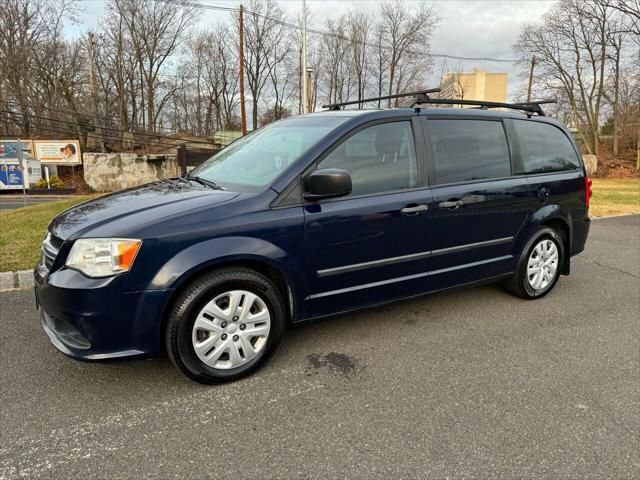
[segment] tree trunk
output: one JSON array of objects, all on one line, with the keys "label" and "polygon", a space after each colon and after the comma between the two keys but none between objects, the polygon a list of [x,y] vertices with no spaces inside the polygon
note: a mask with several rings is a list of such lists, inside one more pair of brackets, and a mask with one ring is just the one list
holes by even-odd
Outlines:
[{"label": "tree trunk", "polygon": [[155,128],[154,107],[154,99],[155,95],[153,82],[151,79],[148,81],[147,92],[147,117],[148,127],[151,132],[155,132]]},{"label": "tree trunk", "polygon": [[619,120],[619,91],[620,71],[620,67],[621,45],[615,43],[614,48],[616,49],[615,66],[613,110],[613,153],[615,159],[618,155],[618,127],[620,123]]},{"label": "tree trunk", "polygon": [[258,118],[258,100],[254,93],[252,103],[252,122],[254,132],[257,128]]}]

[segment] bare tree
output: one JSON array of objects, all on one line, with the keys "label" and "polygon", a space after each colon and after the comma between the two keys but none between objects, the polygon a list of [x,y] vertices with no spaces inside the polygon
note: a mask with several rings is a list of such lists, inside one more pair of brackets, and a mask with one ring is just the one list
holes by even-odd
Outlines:
[{"label": "bare tree", "polygon": [[640,0],[608,0],[606,3],[608,7],[612,8],[628,18],[628,22],[626,23],[627,27],[626,32],[632,35],[632,39],[636,42],[635,43],[640,45]]},{"label": "bare tree", "polygon": [[272,102],[266,101],[267,109],[271,104],[272,120],[277,120],[286,116],[290,115],[290,111],[286,106],[294,96],[297,85],[296,73],[300,70],[296,67],[297,60],[293,46],[293,39],[291,35],[286,36],[292,40],[285,39],[281,39],[273,50],[272,55],[266,58],[268,66],[268,75],[271,82],[271,88],[269,93],[272,98]]},{"label": "bare tree", "polygon": [[370,35],[370,31],[373,21],[372,16],[362,13],[349,12],[347,19],[347,27],[350,45],[351,55],[353,62],[353,73],[355,77],[358,101],[365,98],[365,92],[367,88],[367,78],[369,54],[367,41],[368,42]]},{"label": "bare tree", "polygon": [[[0,0],[0,69],[0,101],[12,106],[9,120],[1,119],[7,132],[15,132],[19,121],[21,133],[62,131],[83,137],[99,126],[111,148],[121,148],[135,135],[141,145],[150,132],[161,134],[167,129],[207,136],[238,122],[238,61],[237,37],[231,21],[203,31],[189,28],[196,23],[197,5],[192,2],[157,0],[106,0],[106,11],[94,36],[95,95],[87,79],[87,37],[65,38],[61,23],[70,19],[75,0]],[[436,20],[430,7],[410,10],[399,0],[381,6],[388,18],[376,21],[373,15],[351,12],[325,24],[327,32],[308,31],[308,63],[314,70],[311,85],[313,106],[322,96],[331,101],[362,99],[374,92],[380,94],[405,90],[421,81],[428,68],[428,38]],[[269,110],[265,118],[276,119],[291,112],[301,101],[300,32],[292,28],[276,0],[252,0],[248,6],[245,25],[245,72],[253,109],[253,129],[257,128],[261,109]],[[97,113],[89,116],[95,99]]]},{"label": "bare tree", "polygon": [[[385,46],[384,37],[384,31],[382,26],[379,22],[375,27],[374,32],[373,61],[371,62],[372,74],[375,79],[375,95],[379,97],[384,95],[384,86],[388,77],[387,65],[390,57],[389,52]],[[377,101],[378,108],[381,108],[381,101]]]},{"label": "bare tree", "polygon": [[[113,2],[108,2],[104,25],[96,34],[95,63],[99,86],[98,91],[98,109],[104,120],[111,117],[115,126],[122,132],[137,127],[138,95],[142,87],[139,81],[138,63],[134,58],[130,35],[128,35],[124,19],[115,8]],[[121,145],[125,138],[121,138]]]},{"label": "bare tree", "polygon": [[75,3],[70,0],[62,0],[56,3],[45,0],[0,0],[0,69],[3,73],[0,77],[0,97],[4,102],[1,107],[6,110],[11,106],[11,110],[17,112],[10,120],[21,125],[21,134],[30,135],[34,124],[43,123],[42,117],[52,102],[56,102],[56,106],[63,109],[71,106],[66,102],[75,100],[75,95],[71,94],[70,87],[77,81],[77,72],[66,68],[65,62],[74,62],[69,68],[77,67],[76,45],[65,45],[62,36],[63,20],[71,18],[75,10]]},{"label": "bare tree", "polygon": [[245,29],[244,33],[245,51],[245,68],[248,86],[252,97],[252,129],[256,129],[258,125],[258,107],[261,95],[269,78],[270,63],[269,59],[273,57],[284,34],[283,31],[284,13],[274,0],[250,0],[244,25]]},{"label": "bare tree", "polygon": [[613,143],[612,148],[614,157],[617,157],[619,152],[618,146],[620,126],[619,109],[620,85],[621,70],[623,59],[623,47],[627,34],[627,19],[619,15],[612,18],[610,26],[607,32],[608,59],[610,62],[610,89],[605,89],[604,96],[612,106],[613,132]]},{"label": "bare tree", "polygon": [[640,131],[640,71],[632,66],[626,66],[622,69],[620,77],[619,100],[618,119],[621,136],[626,142],[622,144],[623,148],[633,146],[632,140],[636,131]]},{"label": "bare tree", "polygon": [[170,97],[170,93],[162,92],[161,72],[167,61],[176,51],[184,39],[187,29],[196,19],[197,9],[182,3],[175,2],[162,2],[150,0],[110,0],[113,11],[124,21],[138,67],[140,77],[143,88],[141,95],[144,100],[146,118],[143,117],[143,127],[147,127],[151,131],[155,131],[160,113]]},{"label": "bare tree", "polygon": [[346,16],[342,16],[337,21],[327,20],[326,25],[327,35],[324,35],[321,40],[321,70],[320,74],[324,92],[326,96],[328,103],[334,103],[348,100],[350,95],[351,85],[351,74],[352,64],[349,60],[349,50],[350,46],[346,33]]},{"label": "bare tree", "polygon": [[197,134],[211,136],[214,131],[224,129],[233,121],[234,111],[238,103],[238,58],[234,51],[227,48],[232,41],[232,35],[228,25],[220,25],[213,30],[201,32],[188,42],[187,52],[187,60],[182,69],[190,76],[188,95],[192,100],[194,112],[188,109],[183,113],[192,118],[194,123],[193,128]]},{"label": "bare tree", "polygon": [[[407,4],[399,0],[394,0],[381,4],[380,10],[381,34],[381,44],[389,50],[388,65],[388,95],[392,95],[395,91],[401,91],[413,82],[418,73],[415,69],[421,67],[425,70],[429,67],[428,41],[438,21],[434,7],[423,3],[419,4],[417,8],[408,8]],[[391,107],[391,99],[387,104]]]},{"label": "bare tree", "polygon": [[579,0],[562,0],[543,17],[543,25],[525,25],[514,48],[524,64],[534,55],[539,60],[537,79],[542,82],[548,90],[562,89],[573,111],[575,122],[581,133],[588,152],[597,154],[599,143],[599,124],[605,88],[607,56],[607,42],[612,10],[601,0],[586,2]]}]

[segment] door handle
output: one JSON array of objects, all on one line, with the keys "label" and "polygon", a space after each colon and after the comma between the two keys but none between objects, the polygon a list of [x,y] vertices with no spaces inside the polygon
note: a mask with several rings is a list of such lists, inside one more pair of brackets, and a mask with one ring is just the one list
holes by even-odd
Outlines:
[{"label": "door handle", "polygon": [[420,213],[428,210],[428,206],[423,204],[419,204],[421,205],[414,205],[405,207],[401,209],[401,213],[405,215],[411,215],[418,214]]},{"label": "door handle", "polygon": [[463,205],[465,203],[461,200],[453,200],[449,201],[440,202],[438,207],[452,209],[456,209]]}]

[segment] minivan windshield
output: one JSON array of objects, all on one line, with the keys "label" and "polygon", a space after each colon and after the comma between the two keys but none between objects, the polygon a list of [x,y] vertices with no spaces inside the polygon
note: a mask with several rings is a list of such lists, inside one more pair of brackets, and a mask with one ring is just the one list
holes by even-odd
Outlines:
[{"label": "minivan windshield", "polygon": [[261,128],[229,145],[190,173],[189,177],[197,177],[216,184],[226,190],[249,192],[259,191],[269,184],[282,172],[300,158],[303,153],[328,133],[350,118],[346,116],[319,115],[284,119]]}]

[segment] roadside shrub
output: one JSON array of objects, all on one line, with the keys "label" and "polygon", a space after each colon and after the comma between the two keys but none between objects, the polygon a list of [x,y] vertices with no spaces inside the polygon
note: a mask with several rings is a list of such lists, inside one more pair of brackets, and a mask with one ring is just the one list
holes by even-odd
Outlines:
[{"label": "roadside shrub", "polygon": [[32,188],[35,189],[45,189],[47,188],[47,184],[45,179],[40,179],[39,181],[32,185]]},{"label": "roadside shrub", "polygon": [[[64,183],[59,177],[55,176],[51,176],[49,181],[51,189],[61,189],[65,187]],[[47,189],[47,184],[46,179],[42,178],[31,187],[34,189]]]},{"label": "roadside shrub", "polygon": [[51,176],[49,182],[52,189],[61,189],[65,187],[65,185],[63,181],[57,176]]}]

